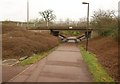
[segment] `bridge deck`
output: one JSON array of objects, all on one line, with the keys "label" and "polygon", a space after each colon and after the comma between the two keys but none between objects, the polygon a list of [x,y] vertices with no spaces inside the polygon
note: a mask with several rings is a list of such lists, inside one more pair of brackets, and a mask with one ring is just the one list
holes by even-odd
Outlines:
[{"label": "bridge deck", "polygon": [[[52,26],[48,27],[31,27],[27,29],[30,30],[86,30],[88,29],[85,27],[67,27],[69,26],[65,27],[63,27],[57,26],[59,27],[55,26]],[[87,30],[95,30],[95,29],[88,28],[90,29]]]}]

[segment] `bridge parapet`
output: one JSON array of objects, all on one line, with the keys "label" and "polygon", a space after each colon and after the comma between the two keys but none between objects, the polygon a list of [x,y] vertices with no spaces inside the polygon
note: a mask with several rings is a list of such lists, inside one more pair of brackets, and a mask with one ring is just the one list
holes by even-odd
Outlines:
[{"label": "bridge parapet", "polygon": [[[48,26],[50,27],[45,26],[43,27],[29,27],[28,31],[29,30],[87,30],[87,28],[85,27],[80,27],[76,26],[78,27],[74,26]],[[88,30],[92,30],[90,27]]]}]

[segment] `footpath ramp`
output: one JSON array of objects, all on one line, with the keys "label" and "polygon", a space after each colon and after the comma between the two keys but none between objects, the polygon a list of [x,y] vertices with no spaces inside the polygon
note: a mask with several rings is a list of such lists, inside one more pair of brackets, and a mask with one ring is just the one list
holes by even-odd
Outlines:
[{"label": "footpath ramp", "polygon": [[21,73],[16,76],[17,77],[12,78],[9,82],[92,82],[92,78],[89,72],[85,63],[84,62],[79,49],[75,43],[64,43],[66,44],[61,44],[57,49],[50,54],[48,56],[37,63],[32,65],[25,70]]}]

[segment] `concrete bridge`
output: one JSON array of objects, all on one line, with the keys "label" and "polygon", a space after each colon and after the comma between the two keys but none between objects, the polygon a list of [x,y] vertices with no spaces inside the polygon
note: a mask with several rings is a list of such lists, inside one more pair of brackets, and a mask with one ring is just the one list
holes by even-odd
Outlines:
[{"label": "concrete bridge", "polygon": [[[62,41],[63,39],[66,43],[68,40],[75,40],[75,42],[78,42],[78,40],[81,41],[81,39],[84,39],[88,37],[89,39],[91,36],[92,31],[98,30],[96,29],[90,29],[92,28],[87,29],[87,27],[83,27],[73,26],[69,27],[71,26],[48,26],[50,27],[45,26],[43,27],[32,27],[27,30],[47,30],[51,32],[49,33],[53,35],[61,38]],[[74,37],[70,38],[69,38],[65,36],[60,34],[60,31],[80,31],[84,33],[85,34],[72,38]],[[88,30],[88,34],[87,36],[87,32]]]}]

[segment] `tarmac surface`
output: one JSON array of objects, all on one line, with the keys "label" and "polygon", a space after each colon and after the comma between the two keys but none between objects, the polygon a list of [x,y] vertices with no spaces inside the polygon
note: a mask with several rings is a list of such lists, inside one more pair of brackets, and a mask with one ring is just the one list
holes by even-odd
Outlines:
[{"label": "tarmac surface", "polygon": [[92,82],[92,78],[88,70],[87,66],[84,62],[80,52],[80,50],[75,43],[64,43],[66,44],[62,44],[54,51],[45,58],[34,64],[33,64],[27,68],[22,72],[20,73],[16,76],[10,80],[8,81],[11,82]]}]

